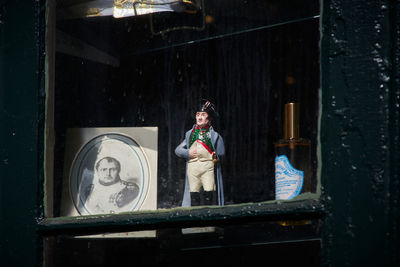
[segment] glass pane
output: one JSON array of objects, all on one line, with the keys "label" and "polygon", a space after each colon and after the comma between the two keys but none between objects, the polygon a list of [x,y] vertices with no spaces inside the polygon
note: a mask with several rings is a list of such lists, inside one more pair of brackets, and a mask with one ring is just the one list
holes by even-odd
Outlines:
[{"label": "glass pane", "polygon": [[[273,200],[277,197],[275,181],[275,161],[277,152],[288,157],[294,174],[304,176],[289,188],[294,194],[317,191],[317,157],[319,66],[319,1],[215,1],[200,0],[196,1],[177,1],[170,5],[157,5],[147,9],[143,6],[114,6],[113,1],[75,1],[71,3],[59,2],[56,9],[57,17],[55,31],[54,88],[48,88],[54,96],[48,112],[54,112],[54,122],[49,134],[54,136],[54,150],[48,160],[55,174],[47,180],[53,185],[47,191],[53,191],[52,204],[54,216],[81,215],[172,208],[187,205],[189,199],[192,205],[222,205]],[[284,131],[284,105],[290,102],[299,103],[299,134],[295,137],[311,140],[287,143],[279,141],[288,134]],[[304,168],[292,161],[293,147],[309,150],[309,159]],[[204,128],[194,129],[195,124],[201,125],[195,114],[204,111],[212,117],[203,118]],[[196,153],[187,165],[189,149],[194,145]],[[186,172],[191,179],[186,180]],[[210,120],[212,128],[207,127]],[[207,106],[207,100],[213,104]],[[279,152],[286,149],[290,152]]]},{"label": "glass pane", "polygon": [[180,229],[176,228],[157,230],[155,235],[146,235],[141,232],[120,233],[109,236],[100,235],[92,236],[60,236],[48,237],[44,239],[47,248],[45,256],[48,266],[131,266],[133,263],[140,266],[185,266],[189,263],[196,266],[202,266],[211,264],[232,265],[256,265],[261,262],[273,266],[320,266],[321,243],[319,237],[320,222],[316,221],[293,221],[285,223],[279,222],[261,222],[238,225],[212,226]]}]

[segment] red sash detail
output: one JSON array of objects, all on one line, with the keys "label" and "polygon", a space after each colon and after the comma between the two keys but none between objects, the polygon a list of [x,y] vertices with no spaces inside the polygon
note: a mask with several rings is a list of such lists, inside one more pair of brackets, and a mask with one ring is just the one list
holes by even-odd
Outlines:
[{"label": "red sash detail", "polygon": [[203,145],[204,149],[205,147],[209,153],[212,154],[213,152],[204,142],[198,139],[197,138],[197,142]]}]

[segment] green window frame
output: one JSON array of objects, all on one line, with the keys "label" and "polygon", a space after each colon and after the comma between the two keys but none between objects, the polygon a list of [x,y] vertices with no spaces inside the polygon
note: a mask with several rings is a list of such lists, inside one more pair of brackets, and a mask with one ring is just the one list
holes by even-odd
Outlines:
[{"label": "green window frame", "polygon": [[[126,214],[95,215],[78,217],[52,217],[52,204],[46,205],[47,215],[38,225],[39,234],[45,238],[57,235],[67,235],[71,236],[131,231],[154,230],[189,227],[237,225],[247,223],[278,222],[282,221],[289,222],[289,226],[297,224],[292,222],[314,221],[320,223],[324,213],[323,205],[320,200],[320,194],[319,173],[318,177],[317,194],[305,194],[293,200],[285,201],[272,200],[255,203],[232,204],[222,207],[175,208],[164,210],[142,211]],[[48,111],[46,129],[47,137],[46,158],[51,159],[53,151],[54,141],[51,128],[54,119],[51,114],[51,110],[54,104],[52,100],[54,94],[51,89],[54,84],[54,60],[52,56],[54,47],[47,46],[47,96],[47,104]],[[52,39],[55,33],[54,23],[50,23],[54,18],[51,12],[47,12],[47,42],[53,43]],[[311,240],[320,240],[320,233],[314,228],[308,235],[302,237],[302,241]],[[49,164],[45,166],[47,176],[52,177],[52,159]],[[282,242],[288,239],[297,240],[295,230],[289,236],[281,239]],[[45,192],[52,192],[50,183],[46,183]],[[50,0],[48,10],[54,10]],[[51,199],[52,193],[45,196]]]},{"label": "green window frame", "polygon": [[[201,225],[205,221],[212,223],[221,223],[252,220],[277,220],[315,218],[323,220],[322,242],[323,246],[322,264],[335,266],[348,265],[374,265],[397,266],[399,262],[399,227],[397,221],[399,217],[399,140],[399,73],[400,41],[398,36],[400,11],[399,4],[390,1],[376,2],[357,1],[349,3],[338,1],[322,1],[321,83],[321,176],[323,189],[321,200],[303,200],[298,202],[245,204],[213,209],[210,215],[205,215],[202,208],[187,210],[172,210],[161,212],[100,217],[89,217],[76,221],[66,218],[44,218],[44,150],[45,78],[44,63],[45,1],[28,2],[10,1],[0,5],[0,90],[2,131],[1,136],[1,175],[7,179],[1,179],[1,242],[3,261],[18,266],[35,266],[43,264],[43,236],[64,233],[70,234],[139,229],[160,227]],[[355,125],[366,131],[347,131]],[[369,167],[362,162],[366,161],[375,163]],[[363,143],[358,142],[361,133]],[[368,52],[375,47],[374,53]],[[366,244],[374,244],[367,248]]]}]

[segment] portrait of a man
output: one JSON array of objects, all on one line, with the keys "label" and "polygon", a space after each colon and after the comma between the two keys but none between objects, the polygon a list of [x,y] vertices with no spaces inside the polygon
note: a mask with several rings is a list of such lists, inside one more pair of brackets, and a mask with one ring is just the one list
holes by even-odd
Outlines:
[{"label": "portrait of a man", "polygon": [[134,140],[125,136],[116,134],[99,135],[85,144],[81,149],[77,155],[72,166],[70,178],[70,193],[77,212],[81,215],[104,214],[125,212],[138,210],[141,206],[146,196],[149,181],[149,177],[146,159],[141,149]]},{"label": "portrait of a man", "polygon": [[139,188],[134,178],[129,178],[124,180],[120,178],[121,166],[119,161],[112,157],[104,157],[97,161],[94,167],[94,171],[93,182],[82,187],[80,192],[82,205],[93,214],[116,213],[123,211],[129,211],[129,204],[138,196]]},{"label": "portrait of a man", "polygon": [[128,127],[126,128],[80,128],[68,129],[67,136],[67,149],[64,162],[64,175],[62,192],[61,211],[61,216],[73,216],[133,212],[141,210],[155,210],[157,205],[157,127]]}]

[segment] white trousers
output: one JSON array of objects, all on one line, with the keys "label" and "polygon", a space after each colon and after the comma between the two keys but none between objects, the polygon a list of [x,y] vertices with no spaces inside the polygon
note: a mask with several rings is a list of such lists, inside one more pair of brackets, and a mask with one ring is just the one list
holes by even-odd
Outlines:
[{"label": "white trousers", "polygon": [[190,190],[190,192],[199,192],[203,186],[204,191],[215,191],[216,189],[215,181],[214,176],[214,162],[211,160],[202,161],[198,160],[197,161],[189,162],[188,164],[188,168],[187,172]]}]

